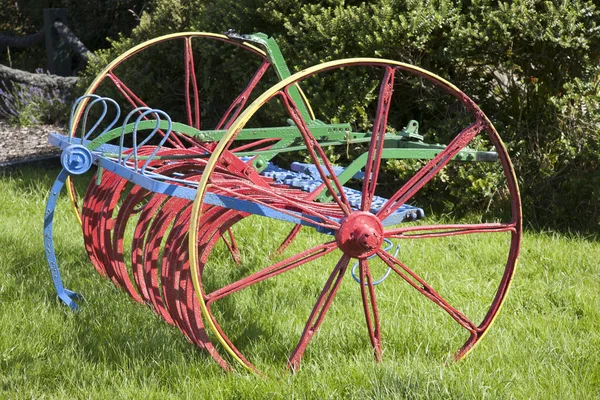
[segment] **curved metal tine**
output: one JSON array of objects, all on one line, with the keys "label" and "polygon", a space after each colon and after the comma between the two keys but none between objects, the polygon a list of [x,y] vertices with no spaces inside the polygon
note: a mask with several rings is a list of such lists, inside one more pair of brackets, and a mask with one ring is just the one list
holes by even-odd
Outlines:
[{"label": "curved metal tine", "polygon": [[[81,125],[81,139],[83,145],[83,140],[91,135],[104,119],[107,113],[108,109],[106,102],[103,97],[98,97],[100,98],[95,99],[90,103],[86,107],[82,124]],[[91,129],[86,133],[86,128],[88,115],[90,110],[96,102],[101,102],[103,106],[103,111],[101,115]]]},{"label": "curved metal tine", "polygon": [[[99,135],[100,136],[112,129],[112,128],[117,122],[120,117],[121,112],[120,107],[116,101],[111,98],[107,97],[99,97],[94,100],[87,106],[85,111],[84,118],[82,126],[82,144],[96,129],[104,119],[108,111],[107,102],[111,103],[115,106],[116,112],[115,118],[109,124]],[[102,102],[103,107],[104,107],[102,115],[98,119],[95,125],[86,133],[84,133],[87,122],[88,115],[91,109],[96,102]]]},{"label": "curved metal tine", "polygon": [[[159,144],[154,150],[149,157],[140,170],[141,173],[144,173],[146,167],[163,145],[168,138],[172,131],[172,123],[170,118],[164,111],[156,109],[149,109],[140,114],[136,119],[132,132],[133,146],[134,167],[136,172],[138,163],[137,151],[139,147],[144,145],[159,131],[161,119],[160,117],[161,113],[168,121],[168,129]],[[142,119],[146,117],[149,114],[154,114],[156,118],[156,124],[153,130],[141,143],[137,144],[137,134],[138,126]],[[124,158],[126,162],[131,156],[131,154]]]},{"label": "curved metal tine", "polygon": [[124,161],[122,155],[124,143],[125,129],[129,121],[129,120],[134,114],[144,110],[151,110],[151,108],[149,107],[143,106],[145,107],[140,107],[136,108],[129,113],[126,117],[122,125],[122,129],[121,130],[119,147],[118,162],[119,164],[123,163],[124,165],[125,161],[130,157],[127,157]]},{"label": "curved metal tine", "polygon": [[106,107],[106,102],[112,103],[115,107],[116,112],[115,117],[109,124],[98,136],[101,136],[112,129],[114,125],[115,126],[119,119],[121,114],[121,110],[119,105],[114,99],[107,97],[103,97],[100,99],[94,100],[90,105],[86,111],[85,117],[87,120],[87,112],[96,101],[102,101],[105,107],[105,111],[101,119],[97,123],[86,135],[83,139],[87,139],[100,123],[105,115],[107,110]]},{"label": "curved metal tine", "polygon": [[[393,268],[388,267],[388,269],[381,278],[377,280],[372,282],[373,286],[377,285],[383,282],[390,274]],[[353,278],[356,282],[360,284],[360,278],[356,274],[356,270],[359,265],[358,259],[353,266],[351,270],[351,274]],[[384,250],[385,251],[391,250],[394,246],[393,242],[385,237],[384,241],[386,242],[387,246]],[[400,245],[398,244],[394,253],[394,257],[396,257],[400,249]],[[377,254],[374,254],[366,258],[369,260],[377,256]]]},{"label": "curved metal tine", "polygon": [[95,94],[89,94],[81,96],[79,98],[75,100],[71,109],[70,117],[69,122],[69,135],[68,142],[70,145],[72,138],[74,135],[72,131],[74,127],[74,115],[76,110],[79,106],[82,101],[89,98],[96,98],[94,99],[100,98],[100,96]]},{"label": "curved metal tine", "polygon": [[150,109],[143,112],[136,120],[132,131],[133,151],[125,158],[125,162],[130,159],[132,153],[133,154],[134,162],[134,171],[137,172],[138,170],[138,153],[137,151],[139,146],[143,146],[158,130],[160,123],[160,117],[157,116],[157,123],[153,131],[139,144],[137,142],[137,129],[142,117],[146,116],[150,113],[154,113],[154,109]]},{"label": "curved metal tine", "polygon": [[[159,131],[161,119],[160,115],[164,116],[168,123],[168,127],[167,131],[158,145],[151,154],[140,170],[141,173],[144,173],[146,168],[150,162],[169,137],[172,131],[172,122],[167,113],[161,110],[148,108],[137,117],[132,131],[133,147],[133,152],[125,157],[123,160],[124,163],[128,161],[133,154],[134,162],[134,170],[138,172],[138,154],[137,149],[145,144]],[[141,143],[137,144],[137,133],[138,127],[141,122],[148,114],[154,114],[156,117],[156,124],[153,130]],[[126,123],[123,125],[119,158],[121,160],[122,152],[122,144],[124,140],[124,130]],[[140,111],[140,108],[133,111]],[[130,117],[132,113],[129,114],[128,117]]]},{"label": "curved metal tine", "polygon": [[151,134],[140,144],[140,146],[144,144],[153,136],[154,136],[159,129],[160,125],[160,118],[159,114],[163,115],[168,124],[167,130],[163,137],[152,153],[148,157],[147,161],[142,165],[140,172],[144,174],[146,168],[167,140],[172,132],[172,121],[169,115],[165,112],[159,109],[154,109],[154,110],[146,112],[139,116],[136,122],[136,126],[139,121],[148,113],[152,113],[156,115],[156,124],[155,128]]}]

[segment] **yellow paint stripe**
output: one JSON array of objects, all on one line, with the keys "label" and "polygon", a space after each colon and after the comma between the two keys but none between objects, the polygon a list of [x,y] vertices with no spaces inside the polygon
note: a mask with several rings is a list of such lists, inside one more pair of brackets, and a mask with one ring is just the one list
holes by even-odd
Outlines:
[{"label": "yellow paint stripe", "polygon": [[497,318],[505,302],[509,292],[513,279],[514,273],[517,267],[518,261],[518,256],[516,260],[515,258],[515,263],[512,275],[507,283],[503,299],[500,303],[496,312],[492,318],[488,326],[485,331],[483,331],[479,337],[467,351],[462,355],[461,359],[465,358],[477,345],[485,336]]},{"label": "yellow paint stripe", "polygon": [[300,87],[299,84],[294,85],[298,88],[297,89],[301,96],[308,110],[310,118],[313,120],[316,120],[315,115],[313,110],[304,92]]},{"label": "yellow paint stripe", "polygon": [[[518,265],[518,254],[515,258],[513,270],[510,279],[508,280],[504,295],[500,303],[496,312],[492,318],[488,326],[475,343],[465,352],[461,358],[465,358],[485,336],[497,318],[508,296],[512,283],[514,275]],[[519,235],[519,241],[518,245],[520,245],[522,234],[522,208],[520,198],[520,191],[518,186],[516,174],[512,162],[508,158],[509,166],[509,171],[513,181],[514,181],[516,192],[515,194],[518,199],[518,218],[516,230],[517,230],[516,234]],[[491,121],[486,117],[488,123],[491,129],[495,132],[498,137],[500,146],[503,153],[508,155],[507,150]]]},{"label": "yellow paint stripe", "polygon": [[249,48],[259,53],[265,57],[267,57],[267,56],[266,52],[259,48],[249,43],[245,42],[244,41],[243,46],[244,46]]}]

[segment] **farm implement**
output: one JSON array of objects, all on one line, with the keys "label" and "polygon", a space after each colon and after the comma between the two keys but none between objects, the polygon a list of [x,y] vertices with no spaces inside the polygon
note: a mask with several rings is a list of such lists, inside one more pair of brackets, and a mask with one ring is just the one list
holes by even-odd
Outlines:
[{"label": "farm implement", "polygon": [[[355,58],[330,61],[291,74],[275,41],[263,34],[243,35],[229,30],[225,35],[187,32],[160,37],[134,47],[107,65],[73,107],[69,135],[51,134],[49,141],[62,150],[62,169],[51,190],[46,209],[44,230],[45,250],[58,297],[74,311],[81,296],[63,285],[53,242],[53,222],[59,194],[65,187],[81,224],[86,250],[95,269],[140,303],[146,303],[169,324],[178,327],[189,341],[206,350],[225,370],[238,364],[260,374],[253,360],[254,343],[264,341],[277,352],[293,340],[286,357],[288,369],[298,370],[302,357],[329,310],[344,292],[356,293],[376,361],[383,359],[386,321],[379,303],[386,303],[389,321],[401,321],[407,309],[393,308],[408,289],[415,296],[415,311],[422,302],[436,315],[459,330],[450,342],[461,341],[453,358],[462,359],[486,334],[506,298],[519,252],[521,233],[520,199],[516,179],[507,151],[491,122],[468,96],[439,76],[412,65],[385,59]],[[496,174],[503,186],[495,188],[505,206],[499,217],[472,222],[428,223],[424,212],[445,194],[434,194],[440,179],[451,188],[453,176],[472,177],[481,169]],[[415,256],[413,244],[442,241],[449,264],[431,274],[424,255]],[[467,304],[470,296],[449,290],[447,280],[454,276],[475,290],[478,306],[464,313],[444,292]],[[482,254],[467,262],[465,246],[478,246],[490,236],[496,247],[492,261]],[[420,93],[440,107],[405,104],[405,93]],[[273,309],[272,329],[255,327],[258,312]],[[296,330],[279,336],[280,319],[301,320]],[[89,177],[92,167],[96,169],[81,199],[73,180]],[[472,285],[467,266],[461,274],[461,263],[470,264],[482,283]],[[347,273],[357,282],[346,288],[342,283]],[[431,135],[443,145],[426,142],[422,130]],[[147,61],[166,54],[170,57],[160,64]],[[180,78],[165,78],[167,73],[181,73]],[[245,76],[238,71],[252,65]]]}]

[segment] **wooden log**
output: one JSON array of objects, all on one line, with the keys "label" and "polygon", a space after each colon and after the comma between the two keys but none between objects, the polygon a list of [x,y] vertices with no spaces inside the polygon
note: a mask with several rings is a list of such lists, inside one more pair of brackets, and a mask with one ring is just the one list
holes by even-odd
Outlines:
[{"label": "wooden log", "polygon": [[70,89],[77,83],[78,79],[77,77],[64,77],[46,74],[36,74],[21,70],[11,68],[0,64],[0,80],[22,83],[39,87],[48,88],[57,88],[61,90]]}]

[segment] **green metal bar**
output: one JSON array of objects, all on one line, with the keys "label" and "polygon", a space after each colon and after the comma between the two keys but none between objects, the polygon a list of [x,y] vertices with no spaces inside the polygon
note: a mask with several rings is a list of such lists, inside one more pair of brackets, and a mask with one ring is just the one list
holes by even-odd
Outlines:
[{"label": "green metal bar", "polygon": [[[408,142],[397,137],[392,138],[386,138],[384,151],[387,153],[392,152],[398,157],[386,157],[388,158],[411,159],[432,159],[441,151],[446,147],[442,145],[431,145],[424,143]],[[497,156],[495,152],[486,152],[478,151],[467,148],[457,154],[453,159],[456,161],[474,161],[493,162],[497,161]],[[278,148],[272,148],[268,150],[241,152],[235,154],[239,156],[245,156],[260,155],[268,159],[272,158],[278,154],[287,152],[300,151],[307,148],[303,145]],[[322,146],[336,146],[350,144],[368,143],[370,139],[369,135],[361,138],[351,139],[347,141],[340,141],[318,142]]]},{"label": "green metal bar", "polygon": [[[299,145],[295,146],[290,146],[282,148],[264,150],[252,152],[240,152],[235,155],[242,156],[261,155],[269,159],[272,158],[278,154],[282,153],[305,150],[307,146],[303,145]],[[348,143],[353,144],[363,143],[367,143],[370,141],[370,137],[361,138],[353,139],[346,141],[337,141],[319,142],[319,145],[324,146],[335,146],[344,145]]]},{"label": "green metal bar", "polygon": [[[227,32],[226,35],[232,39],[237,39],[254,43],[261,45],[265,49],[267,56],[280,80],[283,80],[292,75],[275,39],[263,33],[245,34],[240,34],[233,32]],[[311,115],[309,108],[300,92],[298,84],[294,84],[288,88],[289,95],[297,106],[303,119],[309,126],[314,125],[314,119]]]},{"label": "green metal bar", "polygon": [[[422,148],[384,148],[381,154],[381,159],[420,159],[429,160],[434,158],[443,150],[444,146],[438,145],[429,145],[423,144]],[[451,159],[454,161],[483,161],[490,162],[497,161],[497,153],[493,152],[481,152],[466,148],[462,150]],[[337,178],[343,186],[346,183],[357,173],[361,171],[366,164],[368,153],[364,153],[357,157]],[[318,201],[331,201],[331,197],[325,190],[315,199]],[[428,149],[424,146],[430,146]]]},{"label": "green metal bar", "polygon": [[[243,156],[261,155],[269,159],[280,153],[286,152],[297,151],[305,149],[305,145],[288,146],[301,137],[299,130],[294,126],[286,126],[284,127],[262,128],[253,128],[243,129],[235,139],[242,140],[251,140],[278,137],[282,139],[270,149],[262,151],[239,152],[238,155]],[[436,156],[446,146],[429,144],[417,141],[409,140],[404,136],[399,134],[386,134],[385,154],[396,154],[399,158],[422,159],[430,159]],[[340,145],[364,143],[370,141],[370,133],[350,132],[349,124],[333,124],[329,125],[317,125],[310,128],[313,134],[323,146],[336,146]],[[173,131],[183,133],[207,142],[218,141],[226,130],[212,131],[200,131],[188,125],[174,122],[172,127]],[[462,161],[496,161],[495,152],[480,152],[469,149],[464,149],[454,159]],[[88,147],[92,149],[119,137],[124,128],[116,128],[91,141]],[[154,129],[156,121],[141,121],[138,125],[139,130]],[[134,124],[127,124],[124,129],[125,135],[132,132]],[[166,121],[161,121],[159,125],[161,129],[167,129],[168,125]]]},{"label": "green metal bar", "polygon": [[[117,138],[123,133],[128,134],[132,132],[135,124],[131,123],[123,127],[120,127],[113,129],[94,139],[86,146],[88,149],[92,150]],[[193,136],[194,135],[199,133],[200,131],[188,125],[176,122],[172,122],[172,129],[174,132],[178,132]],[[154,129],[156,125],[156,120],[147,120],[145,121],[141,121],[138,125],[138,130],[143,130]],[[160,121],[159,128],[164,130],[168,129],[168,121]],[[201,135],[197,135],[200,139],[202,139]]]},{"label": "green metal bar", "polygon": [[[285,126],[281,127],[259,128],[243,128],[234,140],[251,140],[271,138],[283,138],[287,137],[296,138],[302,138],[299,129],[295,126]],[[356,138],[363,137],[367,134],[351,132],[351,128],[349,124],[330,124],[326,125],[317,125],[311,126],[311,131],[316,138],[323,140],[328,139],[332,140],[339,139],[344,139],[350,134],[350,138]],[[213,139],[205,141],[218,141],[225,134],[226,130],[219,130],[217,131],[198,131],[191,136],[206,138]]]},{"label": "green metal bar", "polygon": [[[261,128],[252,128],[242,129],[235,140],[251,140],[271,138],[289,138],[293,140],[284,143],[291,143],[295,139],[302,138],[299,129],[295,126],[285,126],[281,127]],[[324,140],[329,139],[345,139],[348,137],[352,139],[364,137],[368,134],[362,133],[350,133],[351,128],[349,124],[337,124],[323,125],[319,124],[311,127],[314,136],[318,139]],[[201,131],[182,123],[172,122],[172,131],[185,134],[199,139],[205,142],[212,142],[219,141],[227,130]],[[93,140],[90,144],[96,147],[116,138],[120,136],[123,128],[119,127],[111,130],[99,137]],[[156,122],[155,120],[142,121],[138,125],[138,130],[154,129]],[[124,130],[125,134],[133,132],[134,123],[125,126]],[[168,128],[168,123],[160,120],[159,127],[164,130]]]}]

